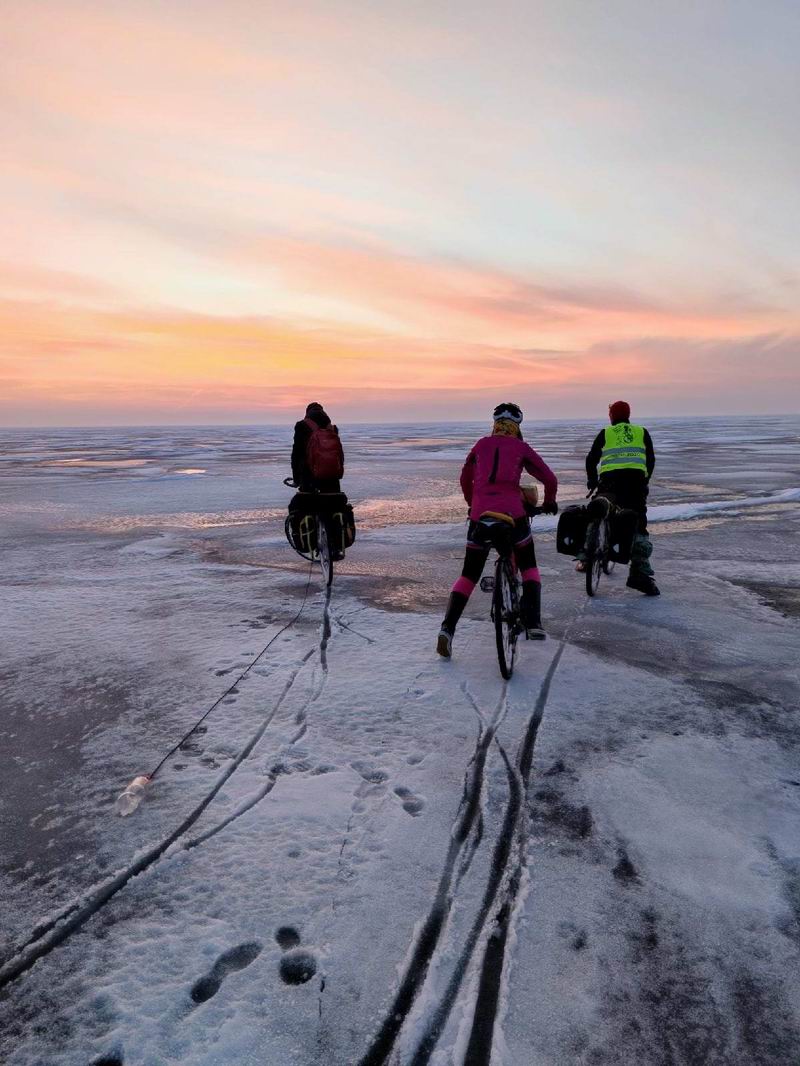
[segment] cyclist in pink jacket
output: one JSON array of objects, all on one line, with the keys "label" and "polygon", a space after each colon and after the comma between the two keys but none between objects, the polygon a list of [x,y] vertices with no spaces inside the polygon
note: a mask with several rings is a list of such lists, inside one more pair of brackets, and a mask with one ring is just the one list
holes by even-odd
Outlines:
[{"label": "cyclist in pink jacket", "polygon": [[461,576],[454,584],[437,642],[437,652],[444,657],[450,658],[455,629],[471,594],[481,575],[491,546],[475,533],[478,521],[487,512],[506,514],[515,520],[514,555],[523,583],[521,606],[522,619],[531,639],[544,639],[540,616],[541,586],[529,521],[520,489],[520,478],[524,469],[544,484],[543,513],[556,514],[557,478],[541,458],[522,438],[520,427],[523,417],[520,407],[510,402],[495,407],[492,433],[478,441],[468,455],[461,473],[461,487],[469,507],[469,522],[465,558]]}]

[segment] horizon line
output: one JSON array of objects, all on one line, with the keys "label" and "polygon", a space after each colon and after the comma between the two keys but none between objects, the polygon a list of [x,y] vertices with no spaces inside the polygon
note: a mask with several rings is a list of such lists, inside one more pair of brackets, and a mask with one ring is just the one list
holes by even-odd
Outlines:
[{"label": "horizon line", "polygon": [[[39,431],[91,429],[114,430],[137,429],[222,428],[282,428],[294,425],[293,420],[283,422],[149,422],[112,424],[106,423],[73,423],[42,425],[0,425],[0,432],[17,430],[24,431]],[[800,411],[784,411],[780,412],[722,413],[696,413],[681,415],[643,415],[643,419],[651,421],[684,421],[694,419],[734,419],[795,418],[800,417]],[[463,418],[459,419],[412,419],[369,421],[348,419],[342,424],[359,426],[446,425],[473,424],[489,422],[488,418]],[[571,422],[586,422],[593,423],[606,420],[589,416],[564,416],[559,418],[546,417],[523,420],[523,424]]]}]

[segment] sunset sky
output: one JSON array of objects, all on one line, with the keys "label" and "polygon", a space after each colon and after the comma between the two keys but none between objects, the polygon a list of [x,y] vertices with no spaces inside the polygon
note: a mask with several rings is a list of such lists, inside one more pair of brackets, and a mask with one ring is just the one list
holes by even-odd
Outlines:
[{"label": "sunset sky", "polygon": [[0,28],[0,127],[2,131],[0,289],[0,424],[27,425],[290,421],[309,400],[322,400],[340,421],[482,418],[498,400],[514,399],[536,417],[602,415],[609,400],[626,397],[640,414],[794,412],[800,407],[800,9],[798,0],[501,0],[497,3],[270,0],[5,0]]}]

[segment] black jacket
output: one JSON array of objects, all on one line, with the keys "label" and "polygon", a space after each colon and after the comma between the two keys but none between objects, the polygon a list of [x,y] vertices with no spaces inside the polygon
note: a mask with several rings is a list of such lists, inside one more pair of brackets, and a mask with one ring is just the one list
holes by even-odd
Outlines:
[{"label": "black jacket", "polygon": [[[311,488],[313,480],[307,465],[307,447],[312,431],[305,419],[295,423],[291,463],[293,479],[298,487]],[[321,428],[325,428],[331,425],[331,419],[324,411],[308,417]]]},{"label": "black jacket", "polygon": [[[599,484],[598,468],[605,443],[605,428],[598,433],[586,458],[587,487],[592,490]],[[642,479],[645,484],[651,479],[655,464],[655,455],[652,440],[648,431],[644,428],[644,441],[646,452],[646,463],[647,471],[646,476],[639,470],[627,470],[614,472],[637,480]]]}]

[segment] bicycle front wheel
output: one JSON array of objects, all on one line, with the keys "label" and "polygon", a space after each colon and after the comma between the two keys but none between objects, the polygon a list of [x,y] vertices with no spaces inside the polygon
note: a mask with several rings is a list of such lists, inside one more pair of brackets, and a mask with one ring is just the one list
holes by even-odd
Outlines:
[{"label": "bicycle front wheel", "polygon": [[327,525],[323,518],[318,518],[317,543],[324,584],[330,586],[333,580],[333,561],[331,555],[330,541],[329,541]]},{"label": "bicycle front wheel", "polygon": [[585,581],[587,595],[592,597],[596,594],[599,584],[601,573],[603,572],[604,554],[601,543],[600,523],[596,523],[587,531],[586,546],[586,558]]},{"label": "bicycle front wheel", "polygon": [[518,630],[518,599],[516,578],[508,561],[501,559],[496,564],[495,577],[493,611],[498,659],[502,677],[507,680],[512,676],[514,663]]}]

